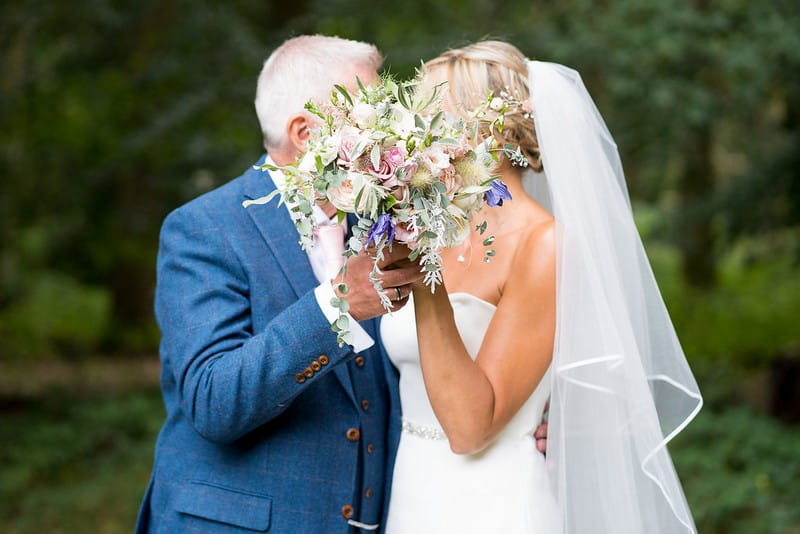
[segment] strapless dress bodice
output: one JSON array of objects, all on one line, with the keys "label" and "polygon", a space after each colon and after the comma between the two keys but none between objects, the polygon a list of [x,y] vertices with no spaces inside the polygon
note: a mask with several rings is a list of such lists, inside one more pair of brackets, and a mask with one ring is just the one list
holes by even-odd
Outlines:
[{"label": "strapless dress bodice", "polygon": [[[381,324],[381,337],[390,359],[400,373],[400,393],[403,417],[409,423],[428,428],[441,429],[428,398],[421,370],[413,303],[413,297],[408,305],[398,311],[383,317]],[[477,355],[496,310],[494,305],[464,291],[449,294],[457,328],[467,351],[474,360]],[[506,427],[501,436],[530,434],[538,425],[549,393],[549,371],[532,395]]]},{"label": "strapless dress bodice", "polygon": [[[452,452],[430,404],[421,370],[413,298],[403,309],[383,317],[380,328],[382,340],[390,359],[399,371],[403,429],[394,466],[389,511],[385,527],[386,534],[416,534],[420,532],[483,534],[490,532],[512,532],[522,534],[556,534],[561,532],[560,514],[551,490],[544,458],[536,449],[532,433],[540,422],[549,392],[549,371],[529,398],[495,440],[481,452],[473,455],[459,455]],[[496,311],[496,306],[470,294],[458,292],[449,294],[458,331],[469,354],[476,357]]]}]

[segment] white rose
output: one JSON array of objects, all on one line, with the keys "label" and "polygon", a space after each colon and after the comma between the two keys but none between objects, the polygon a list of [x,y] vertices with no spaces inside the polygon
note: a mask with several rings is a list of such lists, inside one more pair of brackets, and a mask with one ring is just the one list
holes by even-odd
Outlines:
[{"label": "white rose", "polygon": [[478,210],[481,204],[481,195],[467,194],[463,195],[457,195],[451,202],[465,213],[470,214]]},{"label": "white rose", "polygon": [[341,141],[341,135],[336,135],[324,138],[318,149],[318,153],[321,158],[323,165],[326,166],[336,159],[339,149]]},{"label": "white rose", "polygon": [[454,218],[454,223],[445,233],[444,238],[445,246],[449,248],[461,245],[470,236],[470,220],[466,218]]},{"label": "white rose", "polygon": [[415,127],[414,117],[412,113],[407,110],[403,107],[395,104],[392,108],[392,113],[390,123],[390,127],[400,138],[406,138]]},{"label": "white rose", "polygon": [[505,105],[504,101],[500,98],[498,97],[494,97],[490,102],[489,106],[492,110],[496,111],[500,111],[504,106]]},{"label": "white rose", "polygon": [[372,128],[375,124],[377,120],[377,113],[373,106],[360,101],[355,103],[350,113],[350,116],[360,128]]},{"label": "white rose", "polygon": [[327,192],[327,196],[330,202],[339,210],[349,213],[355,213],[355,195],[352,181],[347,177],[338,188],[329,188]]},{"label": "white rose", "polygon": [[315,171],[316,167],[315,159],[317,155],[311,151],[307,151],[302,157],[298,166],[299,170],[305,172],[309,173]]}]

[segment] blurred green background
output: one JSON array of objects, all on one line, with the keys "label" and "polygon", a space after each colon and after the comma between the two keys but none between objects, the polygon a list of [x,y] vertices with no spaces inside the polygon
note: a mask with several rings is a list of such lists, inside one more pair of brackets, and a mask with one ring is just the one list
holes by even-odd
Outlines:
[{"label": "blurred green background", "polygon": [[162,0],[57,2],[6,0],[0,7],[0,491],[0,528],[4,532],[130,532],[151,465],[153,444],[164,414],[158,390],[157,330],[151,313],[158,228],[166,213],[191,198],[241,174],[263,151],[253,103],[256,77],[268,52],[289,36],[317,32],[375,42],[386,55],[386,68],[402,76],[410,75],[420,60],[486,36],[510,40],[531,57],[568,64],[581,72],[618,143],[634,203],[634,211],[664,297],[708,405],[670,447],[701,533],[800,533],[800,51],[800,2],[793,0],[532,1],[450,0],[381,3],[373,0],[213,1]]}]

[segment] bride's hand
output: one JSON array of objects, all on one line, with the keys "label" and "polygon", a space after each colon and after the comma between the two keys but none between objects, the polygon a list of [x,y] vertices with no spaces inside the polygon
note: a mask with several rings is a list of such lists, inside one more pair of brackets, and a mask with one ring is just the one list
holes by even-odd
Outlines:
[{"label": "bride's hand", "polygon": [[396,243],[392,245],[392,255],[398,254],[400,257],[387,266],[385,270],[404,269],[413,269],[420,274],[409,286],[411,290],[417,291],[415,290],[423,289],[427,287],[424,282],[424,272],[419,263],[418,259],[413,261],[408,259],[408,257],[412,251],[405,245]]}]

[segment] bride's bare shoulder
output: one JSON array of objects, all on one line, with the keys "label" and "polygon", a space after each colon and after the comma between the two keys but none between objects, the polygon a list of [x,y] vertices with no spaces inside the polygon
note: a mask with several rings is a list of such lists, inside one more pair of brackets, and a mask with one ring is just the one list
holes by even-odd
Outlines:
[{"label": "bride's bare shoulder", "polygon": [[523,221],[513,261],[514,267],[512,276],[543,275],[543,271],[549,271],[555,260],[556,245],[555,240],[555,220],[551,214],[535,201],[530,200],[525,207]]}]

